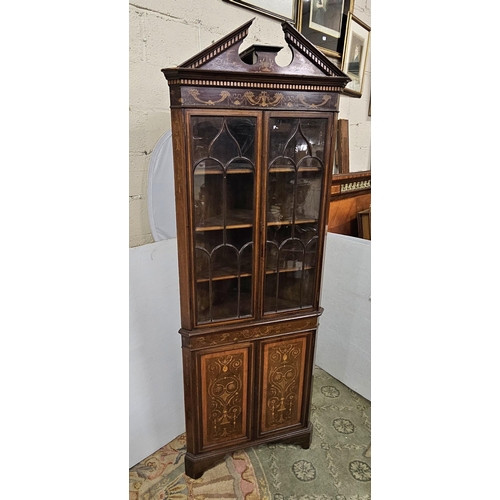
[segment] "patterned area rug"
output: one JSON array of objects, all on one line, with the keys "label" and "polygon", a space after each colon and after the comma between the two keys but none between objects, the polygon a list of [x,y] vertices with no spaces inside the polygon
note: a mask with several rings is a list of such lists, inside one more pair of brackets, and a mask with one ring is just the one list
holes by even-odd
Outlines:
[{"label": "patterned area rug", "polygon": [[296,446],[279,444],[266,444],[228,455],[223,462],[206,471],[201,478],[194,480],[184,475],[185,434],[179,437],[130,469],[130,500],[230,500],[371,500],[371,455],[370,434],[371,403],[319,368],[315,367],[311,414],[313,429],[312,445],[308,451]]},{"label": "patterned area rug", "polygon": [[248,455],[243,450],[227,456],[224,461],[206,471],[201,478],[194,480],[184,474],[184,458],[186,447],[185,433],[130,469],[129,476],[129,500],[189,500],[221,499],[258,500],[266,497],[257,485],[257,479]]}]

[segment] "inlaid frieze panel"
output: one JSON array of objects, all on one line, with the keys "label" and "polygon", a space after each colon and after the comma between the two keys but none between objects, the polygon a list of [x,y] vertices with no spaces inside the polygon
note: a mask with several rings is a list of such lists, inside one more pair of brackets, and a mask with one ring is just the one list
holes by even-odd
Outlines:
[{"label": "inlaid frieze panel", "polygon": [[322,85],[316,86],[304,85],[296,87],[299,92],[287,90],[287,85],[277,84],[266,89],[256,90],[245,90],[243,84],[241,89],[217,87],[177,87],[171,89],[171,107],[237,108],[242,109],[262,108],[267,109],[279,109],[283,110],[300,108],[306,110],[338,110],[338,94],[333,93],[331,87]]},{"label": "inlaid frieze panel", "polygon": [[262,381],[263,385],[262,399],[261,432],[266,432],[300,423],[301,419],[303,385],[304,377],[306,346],[307,337],[300,337],[289,341],[281,341],[266,343],[263,348],[263,360],[264,364]]},{"label": "inlaid frieze panel", "polygon": [[203,447],[238,439],[243,438],[248,435],[247,428],[247,418],[248,410],[247,406],[248,386],[248,348],[243,348],[208,354],[201,356],[202,407]]}]

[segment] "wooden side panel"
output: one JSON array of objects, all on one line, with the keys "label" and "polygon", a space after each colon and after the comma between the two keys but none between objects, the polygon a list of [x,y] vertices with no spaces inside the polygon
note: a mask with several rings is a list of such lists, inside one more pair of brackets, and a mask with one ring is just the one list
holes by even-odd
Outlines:
[{"label": "wooden side panel", "polygon": [[302,418],[303,398],[307,343],[306,335],[289,339],[283,339],[276,341],[263,342],[261,355],[263,360],[262,377],[262,391],[260,432],[261,434],[301,424]]},{"label": "wooden side panel", "polygon": [[358,224],[358,234],[360,238],[371,240],[371,208],[358,212],[357,216]]},{"label": "wooden side panel", "polygon": [[202,449],[218,444],[225,445],[232,441],[250,438],[249,427],[249,410],[248,406],[250,367],[250,346],[209,353],[200,355],[201,371],[202,428]]},{"label": "wooden side panel", "polygon": [[188,452],[194,453],[196,449],[196,413],[194,405],[191,403],[194,399],[193,395],[196,388],[196,376],[194,363],[192,363],[193,358],[190,351],[185,348],[182,349],[183,367],[183,380],[184,390],[185,412],[186,436],[187,444],[186,442]]},{"label": "wooden side panel", "polygon": [[182,327],[188,329],[192,327],[192,317],[189,284],[190,286],[190,272],[191,266],[189,260],[189,238],[190,234],[188,194],[187,190],[188,180],[188,169],[186,165],[185,127],[182,110],[172,109],[171,113],[172,125],[172,134],[174,161],[174,174],[176,206],[176,218],[179,274],[180,294],[181,322]]}]

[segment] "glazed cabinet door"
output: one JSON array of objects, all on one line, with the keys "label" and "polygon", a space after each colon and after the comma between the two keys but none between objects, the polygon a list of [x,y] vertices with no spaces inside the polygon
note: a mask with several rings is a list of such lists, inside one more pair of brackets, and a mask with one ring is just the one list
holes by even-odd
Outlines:
[{"label": "glazed cabinet door", "polygon": [[270,114],[266,121],[265,180],[266,184],[265,213],[265,264],[263,310],[264,314],[276,314],[282,312],[317,307],[320,251],[323,240],[324,208],[330,165],[330,153],[329,138],[332,117],[328,114],[319,113],[303,116],[290,114]]},{"label": "glazed cabinet door", "polygon": [[252,391],[250,390],[252,379],[253,351],[251,344],[240,344],[230,348],[198,352],[198,364],[200,376],[199,396],[201,403],[200,428],[201,446],[200,451],[238,443],[243,443],[251,438],[250,428],[251,424],[251,417],[248,410],[252,408]]},{"label": "glazed cabinet door", "polygon": [[194,313],[195,325],[206,325],[229,320],[252,319],[256,315],[255,290],[257,285],[254,280],[256,265],[257,233],[255,229],[257,222],[258,170],[257,159],[261,114],[254,112],[225,112],[221,110],[209,113],[201,111],[188,111],[188,166],[190,164],[192,239],[194,270]]},{"label": "glazed cabinet door", "polygon": [[312,365],[314,331],[309,333],[269,340],[261,342],[260,355],[260,394],[259,435],[262,436],[277,431],[281,431],[288,428],[292,429],[307,425]]}]

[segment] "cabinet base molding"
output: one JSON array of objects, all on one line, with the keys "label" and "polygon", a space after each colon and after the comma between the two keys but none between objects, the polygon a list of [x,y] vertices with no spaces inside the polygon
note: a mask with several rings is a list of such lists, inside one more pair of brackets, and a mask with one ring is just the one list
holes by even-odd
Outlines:
[{"label": "cabinet base molding", "polygon": [[[227,455],[245,448],[241,446],[226,447],[222,450],[216,450],[195,455],[191,453],[187,452],[185,456],[185,474],[193,479],[198,479],[203,475],[205,471],[224,459]],[[308,427],[285,434],[282,433],[278,436],[269,436],[265,438],[260,438],[252,441],[251,447],[269,443],[279,442],[281,444],[290,444],[300,446],[304,449],[310,448],[312,437],[312,425],[310,422]]]}]

